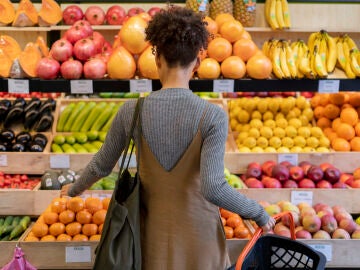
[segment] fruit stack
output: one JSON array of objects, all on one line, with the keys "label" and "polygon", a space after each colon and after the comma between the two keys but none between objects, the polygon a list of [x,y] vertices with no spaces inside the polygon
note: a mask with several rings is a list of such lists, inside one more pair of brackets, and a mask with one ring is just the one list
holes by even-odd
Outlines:
[{"label": "fruit stack", "polygon": [[343,91],[342,93],[326,94],[316,94],[311,100],[311,105],[314,111],[314,116],[318,127],[320,127],[331,143],[332,148],[336,151],[360,151],[360,127],[359,116],[358,114],[360,110],[360,94],[355,92],[348,93]]},{"label": "fruit stack", "polygon": [[251,232],[250,228],[246,225],[243,219],[237,214],[229,211],[222,208],[220,208],[220,212],[222,224],[223,224],[225,233],[226,239],[231,239],[235,238],[240,239],[247,239],[251,238]]},{"label": "fruit stack", "polygon": [[26,236],[25,241],[99,241],[110,198],[100,199],[96,197],[89,197],[85,200],[79,197],[73,197],[71,198],[55,198],[50,205],[40,216],[32,227],[31,232]]},{"label": "fruit stack", "polygon": [[284,98],[280,97],[270,98],[261,98],[257,97],[251,98],[241,98],[229,101],[228,107],[229,107],[230,124],[232,131],[236,132],[236,142],[240,152],[277,152],[281,153],[298,152],[329,152],[330,141],[324,134],[321,128],[312,125],[313,117],[314,114],[309,102],[302,96],[296,97],[290,97]]},{"label": "fruit stack", "polygon": [[[330,206],[329,204],[323,203],[318,203],[312,206],[304,202],[296,205],[288,201],[280,201],[276,203],[270,203],[265,201],[261,201],[258,203],[262,204],[266,212],[271,215],[286,211],[290,211],[294,219],[296,238],[301,239],[360,239],[360,225],[356,223],[351,214],[343,207],[339,205]],[[284,216],[275,226],[273,230],[275,234],[290,237],[289,222],[288,216]]]}]

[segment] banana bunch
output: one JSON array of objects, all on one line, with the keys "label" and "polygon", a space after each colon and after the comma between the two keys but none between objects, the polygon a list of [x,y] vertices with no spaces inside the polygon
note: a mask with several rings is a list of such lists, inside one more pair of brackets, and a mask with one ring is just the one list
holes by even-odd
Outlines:
[{"label": "banana bunch", "polygon": [[282,29],[287,29],[291,27],[291,23],[288,4],[287,0],[266,0],[265,3],[265,17],[267,22],[273,30]]},{"label": "banana bunch", "polygon": [[337,61],[336,66],[344,71],[347,77],[350,78],[360,77],[360,54],[357,46],[353,39],[346,34],[340,36],[335,39],[337,52]]},{"label": "banana bunch", "polygon": [[263,43],[262,49],[264,54],[269,57],[272,62],[274,75],[279,79],[286,79],[297,78],[297,69],[295,61],[293,52],[289,42],[285,40],[271,39]]},{"label": "banana bunch", "polygon": [[316,77],[313,71],[310,66],[310,52],[308,47],[304,40],[300,39],[291,43],[291,48],[293,52],[294,59],[297,70],[297,76],[299,79],[304,78],[308,78],[312,79]]},{"label": "banana bunch", "polygon": [[326,30],[322,30],[318,32],[314,32],[309,36],[308,41],[308,45],[310,57],[310,65],[316,77],[325,78],[329,75],[328,74],[333,72],[335,68],[337,61],[337,55],[336,40],[328,34]]}]

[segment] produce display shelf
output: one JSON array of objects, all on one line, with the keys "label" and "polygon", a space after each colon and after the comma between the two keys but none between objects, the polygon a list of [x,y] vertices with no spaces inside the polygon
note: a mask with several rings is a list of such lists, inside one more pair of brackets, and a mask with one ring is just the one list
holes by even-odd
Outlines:
[{"label": "produce display shelf", "polygon": [[[339,86],[338,91],[360,91],[360,78],[354,79],[335,78],[321,79],[286,79],[282,80],[276,79],[267,79],[263,80],[249,79],[244,79],[234,80],[234,88],[229,90],[228,92],[247,92],[270,91],[278,91],[282,92],[293,91],[303,91],[316,92],[321,91],[320,86],[320,81],[324,81],[334,80],[339,81]],[[35,79],[20,79],[29,81],[29,92],[57,92],[72,93],[71,84],[70,80],[63,79],[49,80]],[[92,80],[92,90],[94,93],[101,92],[130,92],[135,91],[130,88],[130,80],[102,79]],[[196,92],[205,92],[220,91],[215,89],[214,88],[214,82],[218,80],[202,79],[194,79],[190,81],[190,88]],[[8,79],[6,78],[0,80],[0,91],[4,92],[8,92]],[[151,80],[152,90],[157,90],[161,88],[161,84],[159,80]]]}]

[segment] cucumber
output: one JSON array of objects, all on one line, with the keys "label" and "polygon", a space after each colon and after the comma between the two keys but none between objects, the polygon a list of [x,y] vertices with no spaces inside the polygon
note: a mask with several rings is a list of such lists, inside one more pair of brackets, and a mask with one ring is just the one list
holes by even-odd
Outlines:
[{"label": "cucumber", "polygon": [[19,225],[21,225],[25,231],[27,229],[31,221],[30,216],[24,216],[20,221]]},{"label": "cucumber", "polygon": [[6,216],[5,220],[3,224],[4,226],[11,225],[13,221],[14,217],[15,216]]},{"label": "cucumber", "polygon": [[90,115],[89,115],[80,129],[81,132],[85,132],[89,131],[91,127],[96,120],[105,108],[107,104],[106,102],[102,101],[103,102],[99,102],[91,111]]},{"label": "cucumber", "polygon": [[83,101],[81,101],[77,103],[76,104],[72,111],[64,126],[64,127],[63,131],[68,132],[70,131],[75,120],[78,116],[81,111],[85,106],[86,103]]},{"label": "cucumber", "polygon": [[98,141],[94,141],[90,143],[99,150],[102,146],[103,144],[103,142]]},{"label": "cucumber", "polygon": [[78,143],[82,144],[87,142],[88,138],[86,134],[84,133],[79,132],[74,132],[76,133],[73,133],[74,138],[75,137],[77,143]]},{"label": "cucumber", "polygon": [[52,143],[51,147],[51,151],[55,153],[64,153],[64,152],[60,145],[56,144],[57,143]]},{"label": "cucumber", "polygon": [[21,219],[21,217],[19,216],[15,216],[13,220],[11,225],[14,225],[15,226],[19,224]]},{"label": "cucumber", "polygon": [[60,134],[56,135],[55,135],[53,139],[53,142],[59,145],[63,145],[61,144],[65,143],[65,136],[63,135],[58,135]]},{"label": "cucumber", "polygon": [[9,240],[10,236],[8,233],[7,235],[6,235],[0,239],[0,241],[9,241],[10,239]]},{"label": "cucumber", "polygon": [[66,143],[72,145],[76,142],[76,140],[75,136],[71,135],[66,135],[65,138]]},{"label": "cucumber", "polygon": [[97,139],[98,137],[98,131],[90,131],[86,132],[87,137],[89,141],[93,141]]},{"label": "cucumber", "polygon": [[115,103],[114,102],[110,102],[98,117],[93,124],[90,129],[91,131],[98,130],[98,132],[110,117],[112,112],[112,110],[115,105]]},{"label": "cucumber", "polygon": [[78,153],[89,153],[86,148],[82,145],[78,143],[75,143],[73,146],[73,147],[76,151]]},{"label": "cucumber", "polygon": [[83,144],[83,148],[84,146],[89,153],[94,153],[98,152],[98,149],[90,143],[87,143]]},{"label": "cucumber", "polygon": [[17,226],[13,225],[5,225],[7,226],[3,226],[1,233],[0,231],[0,236],[3,235],[10,234],[10,232]]},{"label": "cucumber", "polygon": [[10,240],[11,240],[21,235],[24,231],[24,229],[22,225],[20,224],[16,226],[15,226],[13,230],[10,233],[9,241]]},{"label": "cucumber", "polygon": [[56,130],[59,132],[62,132],[64,129],[65,124],[70,116],[70,115],[72,111],[75,106],[75,103],[70,103],[70,104],[65,107],[65,108],[61,113],[58,121]]},{"label": "cucumber", "polygon": [[71,131],[73,132],[80,131],[81,128],[87,118],[90,114],[93,109],[96,105],[96,102],[92,101],[87,103],[78,115],[73,124],[70,130]]},{"label": "cucumber", "polygon": [[113,109],[112,110],[111,115],[107,121],[106,122],[101,129],[101,131],[103,131],[107,132],[109,129],[113,121],[116,116],[119,109],[123,104],[123,102],[120,103],[115,105]]},{"label": "cucumber", "polygon": [[69,144],[66,143],[61,146],[64,152],[69,154],[76,153],[76,150]]},{"label": "cucumber", "polygon": [[0,218],[0,225],[1,227],[4,223],[5,219],[4,218]]}]

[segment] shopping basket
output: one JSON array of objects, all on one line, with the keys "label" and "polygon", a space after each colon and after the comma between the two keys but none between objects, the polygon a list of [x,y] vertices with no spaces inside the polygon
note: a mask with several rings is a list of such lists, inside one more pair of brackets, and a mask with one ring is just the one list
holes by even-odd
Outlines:
[{"label": "shopping basket", "polygon": [[258,270],[275,269],[312,269],[321,270],[325,269],[326,259],[325,255],[309,246],[299,241],[296,241],[295,232],[295,228],[293,218],[290,212],[284,212],[274,216],[275,220],[279,220],[283,215],[289,215],[291,238],[270,234],[262,235],[262,229],[259,227],[248,242],[238,258],[236,265],[231,270],[245,270],[254,269]]}]

